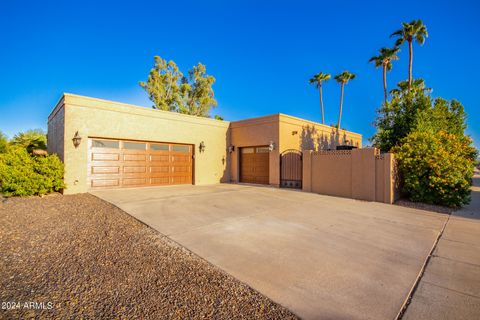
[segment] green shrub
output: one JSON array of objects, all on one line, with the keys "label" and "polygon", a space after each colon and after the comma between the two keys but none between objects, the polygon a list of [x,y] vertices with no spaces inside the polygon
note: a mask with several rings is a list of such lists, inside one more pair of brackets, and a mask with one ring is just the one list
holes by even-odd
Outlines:
[{"label": "green shrub", "polygon": [[0,189],[3,194],[7,196],[17,196],[40,195],[58,191],[65,187],[63,182],[64,166],[56,155],[52,155],[35,157],[28,154],[27,150],[19,147],[10,147],[6,152],[0,155]]},{"label": "green shrub", "polygon": [[472,146],[472,140],[466,136],[457,135],[443,131],[430,131],[414,131],[402,140],[401,145],[394,148],[398,162],[398,168],[402,177],[403,185],[402,191],[413,201],[417,201],[454,207],[468,203],[470,199],[470,187],[476,155],[476,151]]}]

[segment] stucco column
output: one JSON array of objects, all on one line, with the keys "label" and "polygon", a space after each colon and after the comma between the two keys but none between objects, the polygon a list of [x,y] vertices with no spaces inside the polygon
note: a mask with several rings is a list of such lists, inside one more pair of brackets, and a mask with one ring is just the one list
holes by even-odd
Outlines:
[{"label": "stucco column", "polygon": [[384,190],[384,202],[391,204],[395,201],[395,191],[394,162],[394,155],[391,153],[386,153],[384,156],[384,183],[385,187]]},{"label": "stucco column", "polygon": [[311,192],[312,188],[311,181],[312,183],[312,155],[313,151],[311,150],[307,150],[303,152],[302,160],[303,158],[302,169],[302,190],[304,191]]}]

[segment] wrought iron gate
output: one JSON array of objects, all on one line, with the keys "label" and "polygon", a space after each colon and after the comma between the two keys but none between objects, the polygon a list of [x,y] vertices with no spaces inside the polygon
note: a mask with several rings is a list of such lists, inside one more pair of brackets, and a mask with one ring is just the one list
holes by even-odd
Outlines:
[{"label": "wrought iron gate", "polygon": [[280,158],[280,187],[289,188],[295,188],[302,189],[302,173],[303,175],[302,166],[302,152],[298,150],[290,149],[281,153]]}]

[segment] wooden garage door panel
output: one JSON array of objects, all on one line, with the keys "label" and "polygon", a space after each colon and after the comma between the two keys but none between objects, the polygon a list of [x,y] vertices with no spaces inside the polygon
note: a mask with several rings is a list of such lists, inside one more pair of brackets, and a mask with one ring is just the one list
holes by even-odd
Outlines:
[{"label": "wooden garage door panel", "polygon": [[159,155],[155,154],[151,154],[153,155],[150,155],[150,161],[153,162],[169,162],[169,154]]},{"label": "wooden garage door panel", "polygon": [[118,166],[110,166],[106,167],[102,166],[93,166],[95,167],[91,167],[91,173],[94,174],[118,174],[120,171],[120,167]]},{"label": "wooden garage door panel", "polygon": [[124,161],[146,161],[146,154],[124,154]]},{"label": "wooden garage door panel", "polygon": [[161,166],[155,165],[157,166],[150,166],[150,172],[153,173],[169,173],[171,170],[169,165],[165,165]]},{"label": "wooden garage door panel", "polygon": [[126,173],[146,173],[147,169],[146,170],[146,166],[124,166],[123,168],[123,172]]},{"label": "wooden garage door panel", "polygon": [[191,182],[187,177],[183,176],[173,176],[172,179],[172,184],[184,184],[191,183]]},{"label": "wooden garage door panel", "polygon": [[155,177],[150,179],[152,185],[165,185],[170,183],[171,178],[168,176],[164,177]]},{"label": "wooden garage door panel", "polygon": [[269,184],[269,153],[264,151],[266,147],[247,147],[246,150],[242,150],[243,148],[240,149],[240,182],[263,184]]},{"label": "wooden garage door panel", "polygon": [[175,173],[186,173],[190,172],[190,167],[188,166],[174,165],[172,168],[172,172]]},{"label": "wooden garage door panel", "polygon": [[92,160],[99,161],[118,161],[119,159],[119,154],[117,153],[99,153],[93,152],[91,158]]},{"label": "wooden garage door panel", "polygon": [[91,181],[91,186],[94,187],[114,187],[119,186],[119,180],[117,179],[95,179]]},{"label": "wooden garage door panel", "polygon": [[134,185],[145,185],[147,181],[147,179],[145,178],[123,178],[122,180],[122,184],[125,185],[129,185],[127,186]]},{"label": "wooden garage door panel", "polygon": [[171,157],[171,161],[174,162],[182,162],[189,163],[191,159],[191,156],[189,155],[174,155]]},{"label": "wooden garage door panel", "polygon": [[192,155],[193,149],[190,145],[170,144],[166,143],[129,141],[106,139],[101,139],[89,138],[89,148],[88,177],[90,188],[109,188],[139,186],[174,184],[191,184],[193,180],[192,177]]}]

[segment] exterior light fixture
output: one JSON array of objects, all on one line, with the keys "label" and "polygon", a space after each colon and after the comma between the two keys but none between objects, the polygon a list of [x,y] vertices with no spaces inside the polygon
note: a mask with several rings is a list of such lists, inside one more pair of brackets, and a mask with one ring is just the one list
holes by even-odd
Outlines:
[{"label": "exterior light fixture", "polygon": [[270,152],[274,150],[275,150],[275,143],[272,141],[270,141],[270,143],[268,147]]},{"label": "exterior light fixture", "polygon": [[201,141],[199,145],[199,150],[200,152],[204,152],[205,148],[205,144],[204,141]]},{"label": "exterior light fixture", "polygon": [[231,153],[233,153],[235,149],[235,146],[234,145],[230,145],[228,148],[228,152]]},{"label": "exterior light fixture", "polygon": [[292,131],[292,135],[297,135],[298,133],[298,131]]},{"label": "exterior light fixture", "polygon": [[74,147],[77,148],[80,144],[82,139],[79,134],[77,130],[72,140],[73,142]]}]

